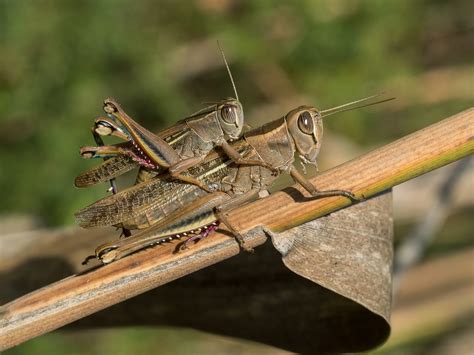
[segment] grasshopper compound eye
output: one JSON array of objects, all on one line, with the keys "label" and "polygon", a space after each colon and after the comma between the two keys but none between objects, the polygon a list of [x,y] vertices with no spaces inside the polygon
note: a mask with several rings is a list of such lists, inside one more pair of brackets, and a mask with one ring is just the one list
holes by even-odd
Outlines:
[{"label": "grasshopper compound eye", "polygon": [[298,120],[298,126],[301,131],[306,134],[313,134],[314,128],[313,120],[310,112],[308,111],[304,111],[299,115]]},{"label": "grasshopper compound eye", "polygon": [[238,116],[238,109],[236,106],[232,105],[225,105],[221,108],[220,112],[220,116],[224,121],[225,122],[229,124],[234,124],[237,122]]}]

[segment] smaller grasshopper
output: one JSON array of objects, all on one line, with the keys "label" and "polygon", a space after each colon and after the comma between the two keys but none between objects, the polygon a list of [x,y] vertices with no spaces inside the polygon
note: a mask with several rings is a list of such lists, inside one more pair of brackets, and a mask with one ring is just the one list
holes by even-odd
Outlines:
[{"label": "smaller grasshopper", "polygon": [[[261,161],[252,161],[244,159],[228,142],[237,139],[241,136],[244,125],[244,119],[242,106],[239,101],[235,84],[224,54],[221,48],[221,52],[233,86],[236,99],[232,98],[218,102],[180,121],[171,127],[156,135],[145,129],[126,114],[116,101],[109,98],[104,101],[104,111],[109,116],[96,118],[93,130],[94,134],[105,136],[112,135],[124,139],[128,143],[109,146],[87,147],[81,147],[81,155],[86,158],[109,158],[115,156],[119,156],[117,164],[120,168],[115,168],[111,162],[106,163],[102,170],[111,169],[118,174],[125,170],[126,161],[130,170],[138,164],[149,171],[159,171],[163,168],[167,169],[171,177],[198,186],[204,190],[210,192],[210,188],[191,176],[182,174],[186,170],[195,165],[199,164],[212,149],[219,146],[236,164],[257,165],[263,165]],[[90,181],[84,178],[75,180],[76,187],[86,186],[104,179],[97,173]]]},{"label": "smaller grasshopper", "polygon": [[[125,240],[106,244],[97,248],[95,255],[85,260],[96,257],[106,263],[112,261],[148,246],[157,244],[177,238],[192,235],[185,243],[184,248],[190,243],[206,237],[222,221],[236,237],[242,247],[246,250],[242,237],[229,222],[225,212],[262,195],[275,179],[274,171],[287,172],[314,197],[324,197],[341,195],[356,201],[361,200],[350,192],[341,190],[318,191],[294,166],[294,154],[298,153],[303,164],[315,164],[321,146],[323,113],[327,115],[347,110],[350,105],[371,99],[375,96],[331,109],[320,111],[311,106],[301,106],[291,111],[283,117],[245,134],[243,138],[234,144],[238,150],[246,150],[246,156],[266,163],[265,166],[243,166],[221,162],[208,165],[213,174],[218,171],[212,179],[213,183],[219,185],[219,191],[209,194],[203,193],[199,195],[193,194],[193,186],[174,186],[166,185],[165,180],[155,180],[134,186],[118,194],[101,200],[77,213],[76,217],[79,224],[88,227],[103,222],[114,224],[145,214],[151,210],[168,211],[155,216],[151,227]],[[209,179],[209,171],[201,175],[201,180]],[[268,170],[267,164],[273,168]]]}]

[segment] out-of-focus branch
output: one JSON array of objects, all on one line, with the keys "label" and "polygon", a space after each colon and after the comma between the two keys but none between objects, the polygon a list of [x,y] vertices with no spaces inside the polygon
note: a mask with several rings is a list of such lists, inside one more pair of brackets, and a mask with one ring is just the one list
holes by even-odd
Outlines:
[{"label": "out-of-focus branch", "polygon": [[[437,202],[441,186],[445,183],[457,168],[457,164],[451,164],[409,181],[394,188],[394,217],[400,223],[411,223],[422,220],[426,214]],[[460,210],[474,205],[474,194],[467,194],[466,191],[471,191],[474,174],[474,161],[472,157],[467,157],[462,160],[471,159],[471,162],[457,180],[452,192],[451,190],[450,207],[451,211]]]},{"label": "out-of-focus branch", "polygon": [[400,282],[407,270],[417,263],[423,256],[427,248],[430,244],[436,233],[441,227],[448,216],[451,209],[451,201],[454,189],[460,178],[473,161],[471,157],[458,162],[456,166],[451,172],[442,186],[440,187],[436,197],[435,203],[430,207],[425,216],[410,234],[404,240],[402,244],[398,247],[394,263],[394,277],[393,284],[394,293],[397,292]]},{"label": "out-of-focus branch", "polygon": [[[392,333],[389,340],[382,351],[414,343],[423,339],[443,334],[446,339],[457,339],[453,331],[463,323],[470,324],[474,306],[472,301],[473,285],[472,261],[474,257],[474,249],[470,248],[456,253],[431,260],[407,270],[395,302],[392,314]],[[463,353],[461,352],[446,352],[450,353]]]},{"label": "out-of-focus branch", "polygon": [[[0,307],[0,349],[7,348],[57,328],[141,293],[240,253],[238,245],[224,230],[186,251],[176,254],[170,253],[174,246],[154,248],[135,254],[106,266],[89,270],[38,290]],[[319,190],[342,189],[353,191],[357,196],[370,197],[393,186],[471,154],[474,150],[473,130],[474,124],[474,110],[472,108],[317,176],[311,180]],[[349,205],[350,201],[342,197],[313,199],[298,187],[293,186],[264,199],[235,210],[230,214],[231,222],[246,234],[245,239],[249,246],[255,247],[265,242],[266,237],[261,227],[277,232],[286,230]]]}]

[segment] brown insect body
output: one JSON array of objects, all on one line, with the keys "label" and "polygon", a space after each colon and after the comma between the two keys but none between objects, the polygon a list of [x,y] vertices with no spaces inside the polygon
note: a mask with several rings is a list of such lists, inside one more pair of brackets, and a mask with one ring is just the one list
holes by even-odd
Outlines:
[{"label": "brown insect body", "polygon": [[[128,155],[138,164],[151,170],[160,171],[164,169],[169,169],[170,175],[179,180],[194,184],[208,191],[206,186],[188,176],[183,176],[182,172],[192,166],[200,163],[208,153],[216,146],[227,146],[226,140],[236,139],[242,134],[243,124],[243,112],[242,107],[236,99],[227,99],[213,105],[181,121],[160,135],[155,135],[140,125],[124,112],[122,108],[111,98],[104,101],[104,110],[109,117],[96,119],[93,130],[96,135],[113,135],[131,142],[132,146],[128,147],[119,144],[111,146],[87,147],[81,147],[81,156],[88,158],[109,158],[114,155]],[[106,178],[112,178],[116,175],[111,175]],[[78,187],[84,187],[79,182]],[[229,152],[234,155],[234,151]],[[91,173],[96,175],[95,171]]]},{"label": "brown insect body", "polygon": [[[104,198],[76,213],[77,222],[85,228],[121,224],[132,229],[147,227],[173,211],[206,194],[191,185],[173,181],[168,175],[164,174],[140,183],[111,196]],[[290,134],[288,121],[292,122],[299,117],[300,112],[307,112],[310,108],[314,114],[315,120],[319,122],[320,118],[314,108],[302,107],[291,111],[286,116],[246,133],[242,139],[231,145],[247,159],[262,161],[281,171],[290,171],[294,160],[294,155],[297,149],[294,139],[298,137],[298,132],[293,133],[294,137]],[[222,153],[213,153],[203,163],[189,169],[187,173],[220,191],[224,191],[231,195],[239,195],[247,193],[252,190],[260,191],[268,188],[276,178],[276,174],[265,166],[236,164]],[[320,146],[321,135],[320,131],[314,131],[314,145]],[[140,222],[133,223],[127,222],[137,218]],[[300,150],[300,154],[306,153]]]},{"label": "brown insect body", "polygon": [[[223,222],[234,234],[243,248],[243,237],[230,224],[223,212],[247,202],[271,185],[276,177],[275,171],[282,172],[289,172],[293,179],[304,187],[314,197],[324,197],[341,195],[354,200],[360,200],[350,192],[341,190],[318,191],[294,166],[294,153],[298,152],[303,164],[316,164],[316,159],[320,149],[322,134],[322,116],[318,110],[310,106],[301,106],[289,112],[286,116],[247,133],[238,141],[233,144],[234,149],[242,153],[249,166],[242,165],[221,156],[217,159],[208,157],[206,163],[214,159],[214,165],[192,167],[201,170],[201,175],[193,175],[197,179],[208,179],[219,191],[212,193],[201,192],[198,197],[182,191],[197,188],[189,185],[170,187],[164,181],[156,178],[125,190],[118,194],[99,201],[76,214],[78,222],[91,227],[91,215],[96,225],[111,223],[111,208],[116,210],[114,222],[124,223],[117,220],[124,216],[120,213],[127,209],[133,212],[135,219],[156,209],[157,204],[163,207],[170,207],[170,214],[159,213],[151,218],[147,218],[147,223],[150,227],[134,236],[116,243],[108,243],[97,248],[95,257],[105,262],[109,262],[151,245],[159,244],[165,241],[174,239],[175,234],[168,234],[170,225],[179,225],[179,232],[186,231],[188,227],[196,229],[196,219],[205,229],[212,223],[215,227],[215,222]],[[207,236],[210,230],[206,229],[204,233],[190,238],[193,242]],[[338,109],[353,105],[349,103],[323,112],[336,113]],[[178,195],[187,196],[186,201],[178,204],[174,203]],[[134,248],[127,248],[129,239]],[[114,256],[110,258],[108,253],[112,251]],[[152,187],[149,195],[145,190]],[[370,97],[356,102],[367,101]],[[223,195],[228,196],[221,201]]]},{"label": "brown insect body", "polygon": [[[139,229],[148,227],[177,209],[182,208],[196,199],[206,195],[206,192],[194,185],[181,183],[173,179],[167,174],[159,174],[161,175],[144,177],[145,180],[114,195],[108,196],[81,210],[76,213],[76,220],[81,226],[86,228],[111,225],[121,226],[131,229]],[[197,177],[209,185],[213,184],[214,188],[221,189],[221,183],[232,170],[239,170],[238,166],[233,164],[231,160],[222,153],[215,152],[202,163],[189,169],[186,173]],[[231,185],[224,183],[226,192],[230,193],[233,189]],[[148,172],[144,168],[142,174]]]}]

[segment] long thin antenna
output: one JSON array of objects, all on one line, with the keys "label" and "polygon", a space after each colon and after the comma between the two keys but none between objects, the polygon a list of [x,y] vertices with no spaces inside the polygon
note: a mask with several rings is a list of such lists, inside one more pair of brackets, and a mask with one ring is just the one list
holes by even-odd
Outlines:
[{"label": "long thin antenna", "polygon": [[235,84],[230,68],[226,60],[226,58],[223,50],[221,46],[219,41],[217,41],[217,44],[220,51],[226,67],[232,84],[235,95],[237,100],[239,100],[239,99]]},{"label": "long thin antenna", "polygon": [[320,111],[322,113],[328,113],[332,111],[337,110],[341,108],[347,107],[358,103],[370,100],[376,97],[378,97],[384,94],[384,92],[383,92],[381,93],[380,93],[373,95],[357,100],[341,105],[324,110]]},{"label": "long thin antenna", "polygon": [[[335,107],[335,108],[323,111],[319,111],[322,113],[325,112],[330,111],[329,113],[321,115],[324,118],[333,114],[352,110],[357,109],[382,103],[396,99],[393,97],[390,98],[389,98],[370,103],[365,104],[363,105],[352,107],[346,107],[349,105],[355,104],[355,103],[363,101],[365,101],[370,98],[368,98],[360,100],[347,104],[339,106],[339,108],[343,108],[335,111],[332,111],[338,107]],[[379,95],[374,95],[372,98]]]}]

